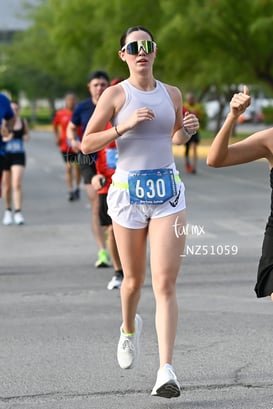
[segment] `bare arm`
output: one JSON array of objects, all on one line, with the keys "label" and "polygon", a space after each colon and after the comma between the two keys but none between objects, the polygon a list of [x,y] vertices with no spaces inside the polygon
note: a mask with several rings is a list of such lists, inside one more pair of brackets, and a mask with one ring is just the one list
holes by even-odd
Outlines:
[{"label": "bare arm", "polygon": [[3,138],[3,141],[7,141],[13,138],[13,129],[15,122],[15,117],[3,121],[1,127],[1,134]]},{"label": "bare arm", "polygon": [[55,143],[58,147],[60,144],[61,137],[60,134],[60,128],[56,125],[55,124],[53,128],[54,130],[55,139]]},{"label": "bare arm", "polygon": [[52,125],[55,139],[55,143],[58,147],[60,144],[61,138],[60,125],[61,125],[59,120],[58,113],[57,111],[53,119]]},{"label": "bare arm", "polygon": [[100,190],[103,186],[102,185],[102,179],[105,178],[104,175],[100,174],[97,174],[93,176],[91,181],[92,185],[96,191]]},{"label": "bare arm", "polygon": [[28,141],[30,137],[29,136],[29,128],[28,121],[25,119],[23,119],[24,124],[24,128],[25,132],[23,136],[24,141]]},{"label": "bare arm", "polygon": [[74,152],[77,153],[81,150],[80,149],[81,144],[77,137],[77,127],[74,123],[70,121],[68,124],[66,131],[66,135],[71,144],[71,146]]},{"label": "bare arm", "polygon": [[173,102],[175,109],[176,115],[175,124],[173,129],[172,142],[173,144],[180,145],[186,143],[190,139],[191,135],[195,134],[199,128],[199,123],[198,119],[195,115],[191,114],[187,114],[183,120],[182,113],[182,98],[180,90],[176,87],[165,85]]},{"label": "bare arm", "polygon": [[207,158],[207,165],[214,167],[220,167],[236,165],[253,161],[262,158],[266,158],[270,161],[272,155],[270,149],[268,136],[273,132],[273,129],[254,133],[244,140],[233,144],[229,145],[229,139],[231,135],[238,118],[250,104],[251,100],[250,95],[249,97],[247,87],[244,87],[244,93],[239,93],[234,95],[230,103],[230,111],[225,120],[223,125],[215,137],[211,145]]}]

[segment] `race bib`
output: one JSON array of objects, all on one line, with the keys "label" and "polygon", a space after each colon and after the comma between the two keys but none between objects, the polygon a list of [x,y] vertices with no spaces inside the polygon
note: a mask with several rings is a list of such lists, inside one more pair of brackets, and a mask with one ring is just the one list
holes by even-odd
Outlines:
[{"label": "race bib", "polygon": [[116,167],[118,156],[118,150],[115,148],[107,148],[106,151],[106,157],[107,167],[111,169],[116,169]]},{"label": "race bib", "polygon": [[23,141],[20,139],[13,139],[7,142],[6,141],[5,147],[5,151],[8,153],[22,153],[24,152],[23,145]]},{"label": "race bib", "polygon": [[143,204],[147,204],[156,205],[164,203],[172,197],[176,195],[177,191],[176,186],[174,175],[172,169],[154,169],[152,170],[140,170],[130,171],[128,177],[129,190],[130,198],[130,203]]}]

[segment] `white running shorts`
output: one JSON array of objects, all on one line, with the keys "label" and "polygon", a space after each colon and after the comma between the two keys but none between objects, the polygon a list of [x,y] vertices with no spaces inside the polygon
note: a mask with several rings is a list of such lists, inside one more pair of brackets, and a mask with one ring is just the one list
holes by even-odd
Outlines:
[{"label": "white running shorts", "polygon": [[[118,187],[122,185],[126,186],[128,182],[128,172],[117,168],[112,178],[113,182],[110,187],[107,195],[108,213],[114,222],[124,227],[134,229],[141,229],[146,227],[151,219],[159,218],[182,211],[186,208],[185,195],[185,188],[183,182],[180,180],[176,181],[176,186],[177,194],[173,197],[162,204],[157,205],[143,204],[131,204],[130,202],[129,191],[127,187]],[[178,175],[179,173],[173,164],[174,175]]]}]

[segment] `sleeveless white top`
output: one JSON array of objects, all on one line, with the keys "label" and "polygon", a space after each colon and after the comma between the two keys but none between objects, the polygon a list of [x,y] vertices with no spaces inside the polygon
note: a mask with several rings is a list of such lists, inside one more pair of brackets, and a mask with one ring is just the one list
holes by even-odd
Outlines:
[{"label": "sleeveless white top", "polygon": [[156,86],[154,90],[150,91],[142,91],[134,87],[126,80],[120,83],[124,90],[126,97],[125,103],[119,113],[113,119],[113,124],[117,125],[127,120],[130,115],[137,109],[147,107],[153,110],[155,118],[138,124],[132,129],[126,132],[120,137],[116,139],[118,151],[118,162],[117,167],[125,171],[151,169],[172,167],[174,160],[171,135],[175,120],[175,108],[167,90],[163,83],[156,81]]}]

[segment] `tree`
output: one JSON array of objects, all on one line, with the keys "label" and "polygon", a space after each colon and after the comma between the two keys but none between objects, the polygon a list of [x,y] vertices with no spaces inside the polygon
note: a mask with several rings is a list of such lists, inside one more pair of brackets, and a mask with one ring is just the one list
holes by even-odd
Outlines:
[{"label": "tree", "polygon": [[10,49],[8,61],[13,70],[20,69],[20,78],[28,92],[43,95],[58,96],[66,89],[77,91],[81,97],[86,91],[86,82],[89,71],[97,69],[105,69],[113,76],[127,76],[127,68],[117,56],[120,35],[127,27],[140,24],[148,27],[153,33],[158,45],[158,57],[155,64],[155,74],[164,81],[177,85],[183,92],[192,91],[201,99],[208,98],[213,90],[223,107],[238,84],[245,83],[266,87],[269,92],[273,92],[273,51],[267,44],[273,33],[273,4],[272,0],[137,0],[113,0],[109,3],[98,0],[65,0],[41,0],[39,6],[27,9],[27,14],[33,23],[31,27],[17,38]]},{"label": "tree", "polygon": [[[269,92],[273,91],[272,81],[273,77],[272,56],[273,51],[268,46],[268,40],[273,34],[272,18],[273,2],[268,0],[229,0],[192,0],[183,8],[176,2],[167,2],[163,0],[166,23],[160,33],[160,42],[166,51],[164,55],[164,70],[171,73],[174,78],[183,80],[183,88],[194,90],[202,98],[205,94],[207,98],[212,92],[219,101],[221,109],[218,117],[217,129],[220,125],[221,113],[227,101],[241,83],[254,84],[266,88]],[[172,47],[166,46],[172,43]]]}]

